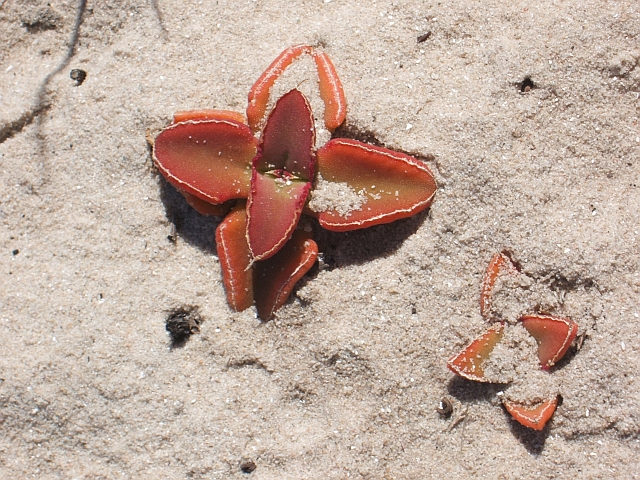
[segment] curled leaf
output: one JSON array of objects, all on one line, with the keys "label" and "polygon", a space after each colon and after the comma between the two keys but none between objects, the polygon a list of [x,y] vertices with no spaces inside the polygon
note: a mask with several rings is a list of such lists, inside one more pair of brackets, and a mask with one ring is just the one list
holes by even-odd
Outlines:
[{"label": "curled leaf", "polygon": [[313,178],[315,162],[313,151],[315,140],[315,132],[311,108],[305,96],[298,89],[293,89],[281,97],[277,102],[268,119],[262,134],[259,154],[254,163],[255,168],[262,173],[266,172],[283,170],[300,179],[309,181]]},{"label": "curled leaf", "polygon": [[497,253],[492,258],[486,270],[482,283],[480,299],[480,308],[481,314],[484,318],[488,318],[490,314],[491,304],[491,296],[493,292],[493,288],[497,279],[501,273],[514,273],[518,271],[510,258],[504,253]]},{"label": "curled leaf", "polygon": [[514,419],[524,426],[540,431],[544,428],[546,424],[553,415],[556,409],[558,401],[558,396],[552,398],[531,406],[521,404],[504,399],[503,403],[506,409]]},{"label": "curled leaf", "polygon": [[296,45],[285,49],[270,65],[262,74],[254,84],[251,89],[248,96],[248,104],[246,113],[249,125],[253,131],[257,131],[261,121],[265,114],[269,98],[270,90],[277,79],[284,71],[294,61],[303,54],[310,54],[312,50],[311,46],[301,45]]},{"label": "curled leaf", "polygon": [[473,341],[459,353],[451,358],[447,363],[449,369],[459,375],[470,380],[482,382],[487,382],[491,381],[484,376],[483,364],[489,357],[496,345],[501,339],[504,332],[504,328],[502,324],[493,325],[479,337]]},{"label": "curled leaf", "polygon": [[278,253],[264,261],[254,263],[254,295],[259,318],[263,320],[269,320],[277,309],[285,303],[295,285],[313,265],[317,259],[318,251],[317,245],[311,238],[311,233],[303,230],[296,230],[292,237]]},{"label": "curled leaf", "polygon": [[313,56],[316,64],[319,80],[319,84],[320,94],[325,106],[324,118],[327,129],[333,131],[345,121],[347,104],[342,86],[334,66],[328,55],[323,52],[314,52]]},{"label": "curled leaf", "polygon": [[246,212],[244,202],[239,202],[233,210],[220,224],[216,230],[216,238],[217,252],[220,262],[228,304],[234,311],[241,311],[253,305],[253,271],[249,267],[251,260],[251,256],[246,239]]},{"label": "curled leaf", "polygon": [[345,184],[365,200],[358,208],[345,213],[334,207],[315,212],[321,226],[329,230],[338,231],[348,231],[385,223],[411,216],[428,207],[433,199],[437,187],[433,176],[425,164],[408,155],[348,139],[333,139],[317,152],[317,167],[319,176],[325,181]]},{"label": "curled leaf", "polygon": [[234,111],[211,109],[200,109],[202,110],[180,111],[175,113],[173,119],[174,123],[186,122],[190,120],[194,121],[209,120],[231,120],[237,123],[246,124],[245,117],[240,113]]},{"label": "curled leaf", "polygon": [[538,355],[542,369],[547,370],[560,360],[564,356],[577,334],[578,330],[578,324],[571,319],[546,315],[530,314],[519,318],[523,326],[536,340],[538,344]]}]

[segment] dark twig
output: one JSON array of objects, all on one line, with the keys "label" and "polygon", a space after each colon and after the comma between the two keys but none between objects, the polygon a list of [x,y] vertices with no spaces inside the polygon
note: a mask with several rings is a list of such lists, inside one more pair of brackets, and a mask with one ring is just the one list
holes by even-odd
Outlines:
[{"label": "dark twig", "polygon": [[168,38],[168,34],[166,29],[165,26],[163,17],[162,12],[158,4],[157,0],[151,0],[151,5],[157,17],[161,32],[162,37],[165,42]]},{"label": "dark twig", "polygon": [[41,114],[47,111],[51,106],[48,97],[47,88],[53,77],[67,67],[75,53],[78,41],[80,28],[86,7],[86,0],[79,0],[76,16],[70,40],[68,44],[66,54],[54,70],[53,70],[46,76],[41,84],[36,96],[35,103],[35,107],[31,110],[36,126],[37,132],[36,137],[38,145],[38,150],[39,158],[46,159],[46,146],[44,137],[41,133],[43,118]]}]

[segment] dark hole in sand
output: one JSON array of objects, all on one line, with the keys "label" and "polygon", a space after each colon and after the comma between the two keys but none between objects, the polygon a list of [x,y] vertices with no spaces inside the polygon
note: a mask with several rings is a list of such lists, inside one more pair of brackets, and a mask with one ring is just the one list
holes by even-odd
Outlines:
[{"label": "dark hole in sand", "polygon": [[531,90],[535,88],[536,88],[536,86],[530,77],[526,77],[519,85],[519,89],[521,93],[527,93]]},{"label": "dark hole in sand", "polygon": [[169,313],[166,320],[166,329],[169,333],[172,341],[172,347],[180,347],[184,345],[190,336],[200,332],[200,326],[203,321],[197,306],[185,305],[172,309]]}]

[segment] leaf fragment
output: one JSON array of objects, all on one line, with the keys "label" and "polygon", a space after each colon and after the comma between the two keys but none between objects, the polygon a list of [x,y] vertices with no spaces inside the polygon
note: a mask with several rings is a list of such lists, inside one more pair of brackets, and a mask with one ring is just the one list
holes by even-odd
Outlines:
[{"label": "leaf fragment", "polygon": [[237,123],[246,124],[246,121],[244,115],[238,112],[226,110],[210,109],[199,109],[201,110],[181,111],[174,113],[173,122],[176,123],[185,122],[190,120],[194,121],[209,120],[229,120],[237,122]]},{"label": "leaf fragment", "polygon": [[542,430],[553,415],[557,407],[558,401],[557,395],[552,398],[530,406],[503,399],[503,404],[512,417],[522,425],[538,431]]},{"label": "leaf fragment", "polygon": [[578,330],[578,324],[569,318],[558,317],[549,315],[529,314],[521,317],[520,320],[525,329],[533,336],[538,344],[538,355],[542,369],[547,370],[557,363],[566,353],[577,334]]},{"label": "leaf fragment", "polygon": [[249,266],[251,262],[251,256],[246,238],[246,211],[244,202],[239,202],[220,224],[216,230],[216,240],[217,252],[220,262],[228,304],[234,311],[241,311],[253,305],[253,271]]},{"label": "leaf fragment", "polygon": [[490,315],[491,305],[491,298],[494,286],[498,277],[502,274],[507,273],[516,273],[517,269],[509,257],[505,253],[501,252],[495,254],[492,258],[486,270],[482,283],[480,299],[480,308],[481,314],[484,318],[488,319]]},{"label": "leaf fragment", "polygon": [[236,201],[232,200],[219,204],[212,204],[193,195],[184,191],[180,191],[189,205],[202,215],[207,216],[213,216],[224,217]]},{"label": "leaf fragment", "polygon": [[502,338],[504,331],[504,326],[499,323],[493,325],[479,337],[474,340],[459,353],[451,358],[447,363],[449,369],[459,375],[470,380],[482,382],[491,382],[484,375],[483,364],[489,357],[497,344]]}]

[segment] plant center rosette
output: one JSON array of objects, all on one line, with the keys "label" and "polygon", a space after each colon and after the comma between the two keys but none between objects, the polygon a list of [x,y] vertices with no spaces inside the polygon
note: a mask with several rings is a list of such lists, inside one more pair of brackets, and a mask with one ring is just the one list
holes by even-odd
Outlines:
[{"label": "plant center rosette", "polygon": [[[311,228],[300,226],[303,213],[316,218],[321,227],[335,231],[347,231],[384,223],[411,216],[428,207],[435,195],[436,183],[428,167],[422,162],[405,154],[349,139],[333,139],[316,151],[314,121],[309,102],[300,91],[294,88],[277,100],[265,123],[258,140],[255,136],[268,100],[268,92],[276,78],[294,59],[303,54],[313,54],[318,68],[321,97],[325,103],[325,125],[332,131],[344,121],[346,106],[340,83],[328,56],[304,45],[286,49],[258,80],[250,92],[246,123],[242,114],[227,111],[205,110],[177,113],[173,123],[155,138],[153,152],[154,162],[163,176],[184,195],[188,203],[203,215],[226,216],[216,230],[216,242],[228,303],[233,310],[241,311],[255,304],[259,318],[267,320],[285,303],[295,284],[316,263],[318,247],[311,237]],[[357,200],[346,206],[337,199],[325,198],[333,185],[354,193]],[[310,200],[319,184],[323,185],[324,201]]]}]

